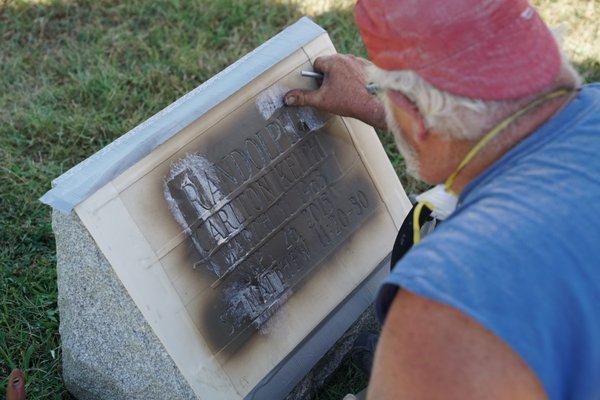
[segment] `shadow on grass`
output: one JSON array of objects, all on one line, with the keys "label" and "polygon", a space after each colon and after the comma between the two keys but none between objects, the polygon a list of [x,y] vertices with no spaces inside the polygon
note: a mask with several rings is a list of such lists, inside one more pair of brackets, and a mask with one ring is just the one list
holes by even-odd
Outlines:
[{"label": "shadow on grass", "polygon": [[356,394],[365,389],[368,383],[368,377],[355,365],[349,357],[346,357],[337,369],[325,383],[322,390],[315,395],[315,400],[342,400],[347,393]]}]

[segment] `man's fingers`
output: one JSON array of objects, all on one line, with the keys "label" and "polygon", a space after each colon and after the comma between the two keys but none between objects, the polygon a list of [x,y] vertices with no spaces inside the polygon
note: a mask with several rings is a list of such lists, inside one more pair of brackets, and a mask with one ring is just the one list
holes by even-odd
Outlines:
[{"label": "man's fingers", "polygon": [[327,73],[331,70],[331,66],[336,57],[340,56],[336,54],[336,55],[321,56],[316,58],[313,64],[314,69],[323,73]]},{"label": "man's fingers", "polygon": [[284,101],[287,106],[309,106],[318,107],[320,104],[320,93],[316,90],[307,90],[295,89],[287,93],[284,98]]},{"label": "man's fingers", "polygon": [[6,400],[26,400],[25,386],[22,371],[16,369],[11,372],[8,378],[7,382],[6,393]]}]

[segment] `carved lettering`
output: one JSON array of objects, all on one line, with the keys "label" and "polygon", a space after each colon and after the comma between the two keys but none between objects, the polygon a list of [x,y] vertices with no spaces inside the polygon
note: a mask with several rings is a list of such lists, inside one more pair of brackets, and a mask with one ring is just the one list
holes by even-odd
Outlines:
[{"label": "carved lettering", "polygon": [[204,210],[208,210],[213,206],[206,199],[205,197],[198,188],[191,180],[187,174],[185,174],[181,184],[181,188],[185,193],[189,202],[192,204],[199,214],[202,214]]},{"label": "carved lettering", "polygon": [[259,171],[267,165],[269,161],[269,159],[265,152],[264,146],[255,139],[251,137],[244,140],[245,145],[249,160],[251,161],[253,165],[255,170]]},{"label": "carved lettering", "polygon": [[255,133],[255,137],[259,140],[258,141],[262,146],[270,160],[273,161],[280,153],[277,148],[270,136],[266,128]]},{"label": "carved lettering", "polygon": [[217,211],[216,215],[219,217],[220,221],[227,231],[228,236],[231,232],[235,232],[238,228],[240,226],[236,226],[232,225],[229,219],[229,215],[225,209],[221,209]]},{"label": "carved lettering", "polygon": [[[190,239],[190,245],[198,252],[193,264],[195,268],[206,269],[215,278],[210,287],[219,292],[214,304],[206,309],[207,326],[215,328],[214,341],[219,349],[250,326],[258,328],[281,306],[307,274],[359,227],[376,208],[376,198],[372,196],[368,175],[354,150],[345,152],[343,157],[353,156],[357,161],[340,163],[333,142],[321,136],[329,133],[312,131],[298,109],[284,108],[259,131],[232,133],[231,145],[224,153],[216,154],[201,149],[175,163],[165,181],[165,195],[169,208]],[[350,169],[341,172],[339,165],[352,165]]]},{"label": "carved lettering", "polygon": [[267,202],[271,202],[276,196],[273,186],[269,181],[267,176],[263,176],[256,181],[256,185],[258,189],[259,189],[263,197]]},{"label": "carved lettering", "polygon": [[278,122],[275,121],[267,125],[266,130],[269,135],[272,142],[277,149],[278,154],[283,153],[287,147],[285,143],[286,142],[285,137],[286,139],[285,131]]},{"label": "carved lettering", "polygon": [[208,228],[211,235],[212,236],[217,239],[217,241],[228,238],[227,237],[228,233],[223,225],[222,227],[222,223],[214,218],[210,217],[207,221]]}]

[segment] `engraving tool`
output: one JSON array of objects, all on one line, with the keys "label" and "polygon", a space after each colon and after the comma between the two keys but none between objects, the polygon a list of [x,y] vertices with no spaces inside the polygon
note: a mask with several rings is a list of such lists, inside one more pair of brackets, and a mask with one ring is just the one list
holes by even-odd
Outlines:
[{"label": "engraving tool", "polygon": [[[322,80],[324,79],[324,74],[316,72],[303,70],[301,72],[301,76],[306,77]],[[380,90],[380,88],[377,84],[373,83],[369,83],[366,85],[366,89],[369,94],[374,95]]]},{"label": "engraving tool", "polygon": [[301,70],[301,76],[306,77],[308,77],[322,80],[324,77],[325,76],[321,73],[310,71]]}]

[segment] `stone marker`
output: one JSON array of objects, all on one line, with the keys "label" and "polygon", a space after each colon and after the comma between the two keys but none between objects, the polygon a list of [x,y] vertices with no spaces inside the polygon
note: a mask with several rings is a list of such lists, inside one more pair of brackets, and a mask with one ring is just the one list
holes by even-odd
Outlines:
[{"label": "stone marker", "polygon": [[388,257],[397,229],[410,205],[373,129],[358,121],[321,113],[309,108],[287,108],[282,105],[283,94],[292,87],[316,88],[316,81],[301,77],[300,70],[310,70],[315,57],[336,52],[325,32],[307,18],[301,20],[155,116],[56,180],[54,188],[41,200],[68,214],[54,211],[53,226],[56,233],[64,379],[70,391],[81,399],[239,399],[246,398],[269,399],[305,397],[328,376],[348,348],[349,339],[338,341],[339,351],[329,351],[345,331],[354,332],[369,320],[368,312],[351,328],[373,299],[378,283],[386,274]]}]

